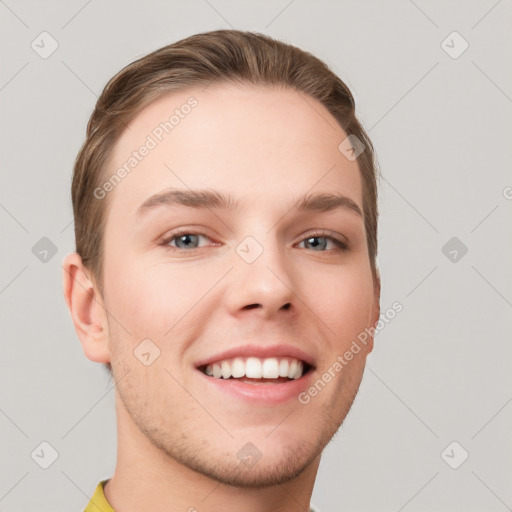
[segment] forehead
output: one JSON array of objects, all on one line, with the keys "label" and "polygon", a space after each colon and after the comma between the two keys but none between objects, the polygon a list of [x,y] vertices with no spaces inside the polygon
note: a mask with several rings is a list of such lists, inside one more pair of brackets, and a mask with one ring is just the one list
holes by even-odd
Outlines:
[{"label": "forehead", "polygon": [[349,196],[362,208],[362,196],[360,172],[356,161],[349,161],[337,148],[347,135],[326,108],[318,101],[293,89],[246,85],[214,84],[204,88],[193,88],[167,93],[142,110],[131,122],[117,142],[108,166],[107,178],[124,166],[126,175],[111,193],[111,209],[122,209],[124,215],[132,215],[146,198],[166,188],[195,189],[209,188],[268,207],[283,201],[285,195],[296,197],[307,192],[341,192]]}]

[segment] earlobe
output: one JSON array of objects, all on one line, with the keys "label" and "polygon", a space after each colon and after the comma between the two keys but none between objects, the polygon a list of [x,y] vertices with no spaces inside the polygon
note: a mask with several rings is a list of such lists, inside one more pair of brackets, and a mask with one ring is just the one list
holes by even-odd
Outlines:
[{"label": "earlobe", "polygon": [[85,355],[91,361],[103,363],[110,362],[110,355],[108,349],[108,325],[106,319],[106,314],[102,298],[93,282],[89,277],[89,273],[83,264],[80,256],[76,252],[67,256],[62,263],[63,291],[65,301],[71,315],[75,330],[80,341]]}]

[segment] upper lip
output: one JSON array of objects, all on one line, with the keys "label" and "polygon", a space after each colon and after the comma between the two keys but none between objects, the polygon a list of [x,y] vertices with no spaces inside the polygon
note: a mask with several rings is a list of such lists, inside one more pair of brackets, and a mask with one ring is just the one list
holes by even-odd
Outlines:
[{"label": "upper lip", "polygon": [[196,362],[195,365],[198,368],[220,361],[237,357],[256,357],[260,358],[281,357],[289,357],[301,360],[313,367],[315,366],[313,357],[301,349],[295,346],[286,344],[281,344],[265,346],[252,344],[235,347],[218,353]]}]

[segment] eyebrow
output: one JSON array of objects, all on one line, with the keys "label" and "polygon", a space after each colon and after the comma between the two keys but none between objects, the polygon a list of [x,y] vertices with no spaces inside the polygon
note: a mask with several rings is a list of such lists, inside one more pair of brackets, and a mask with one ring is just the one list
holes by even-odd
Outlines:
[{"label": "eyebrow", "polygon": [[[137,211],[137,215],[141,215],[154,208],[160,206],[184,206],[196,208],[205,208],[222,209],[232,211],[238,209],[240,205],[239,201],[215,191],[207,189],[201,190],[167,189],[150,197],[141,204]],[[300,197],[292,203],[290,210],[294,209],[299,212],[312,211],[318,211],[325,212],[340,209],[356,213],[359,217],[364,218],[363,212],[355,201],[347,196],[341,194],[323,193],[307,194]]]}]

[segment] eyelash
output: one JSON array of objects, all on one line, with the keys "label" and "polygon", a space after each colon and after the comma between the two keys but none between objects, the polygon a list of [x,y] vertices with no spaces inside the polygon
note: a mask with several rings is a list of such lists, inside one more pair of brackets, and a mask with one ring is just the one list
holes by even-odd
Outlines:
[{"label": "eyelash", "polygon": [[[330,232],[320,231],[316,231],[311,233],[307,233],[306,236],[298,243],[301,243],[311,238],[324,238],[333,242],[338,247],[334,249],[322,251],[313,251],[316,252],[346,252],[350,249],[348,245],[341,237],[333,236],[329,236]],[[185,235],[203,236],[209,238],[208,236],[203,233],[197,232],[190,230],[185,230],[173,233],[164,239],[161,244],[165,249],[175,251],[182,253],[189,253],[200,248],[201,247],[190,249],[183,249],[169,245],[171,241],[179,238]]]}]

